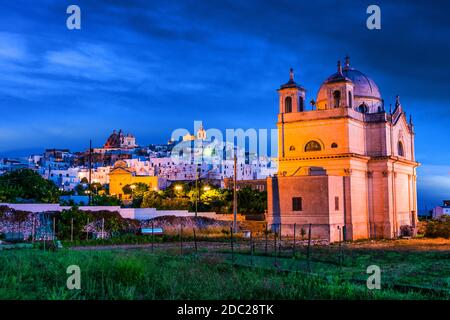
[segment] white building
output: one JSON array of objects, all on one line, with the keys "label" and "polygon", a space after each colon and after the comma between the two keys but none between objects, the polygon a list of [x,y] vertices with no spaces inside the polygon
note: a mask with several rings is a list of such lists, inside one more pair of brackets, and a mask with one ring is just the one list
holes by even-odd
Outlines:
[{"label": "white building", "polygon": [[[103,185],[108,184],[109,184],[109,173],[111,169],[112,168],[109,166],[93,168],[91,168],[91,182],[94,183],[99,183]],[[80,182],[83,178],[86,178],[89,182],[89,169],[87,168],[80,168],[78,174],[78,178]]]},{"label": "white building", "polygon": [[52,181],[60,188],[64,190],[72,190],[78,185],[80,181],[78,177],[79,168],[73,167],[75,168],[61,169],[49,169],[41,168],[40,173],[44,178]]},{"label": "white building", "polygon": [[450,200],[444,200],[442,206],[438,206],[432,209],[432,218],[435,219],[439,218],[443,215],[450,215]]}]

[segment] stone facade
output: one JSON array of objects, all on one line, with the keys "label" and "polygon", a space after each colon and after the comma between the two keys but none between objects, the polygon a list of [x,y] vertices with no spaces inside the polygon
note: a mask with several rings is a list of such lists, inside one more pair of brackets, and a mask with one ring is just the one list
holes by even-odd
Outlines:
[{"label": "stone facade", "polygon": [[[371,238],[392,238],[400,235],[401,225],[417,226],[416,171],[417,163],[414,156],[414,133],[412,121],[408,122],[398,97],[393,111],[386,112],[378,87],[373,81],[362,73],[350,67],[348,59],[344,69],[338,63],[338,72],[329,77],[320,88],[315,106],[310,111],[297,107],[300,96],[305,101],[305,90],[294,82],[292,71],[290,81],[279,88],[280,104],[277,126],[279,131],[279,167],[277,176],[268,179],[268,224],[302,224],[311,223],[318,233],[332,241],[338,241],[343,235],[348,240]],[[297,208],[300,200],[303,208]]]},{"label": "stone facade", "polygon": [[119,161],[115,163],[114,168],[110,171],[109,176],[109,191],[111,195],[115,195],[120,199],[124,201],[131,200],[131,195],[124,193],[123,188],[127,185],[131,186],[138,183],[142,183],[146,184],[149,188],[149,190],[157,191],[165,187],[164,182],[158,176],[140,175],[130,169],[125,161]]}]

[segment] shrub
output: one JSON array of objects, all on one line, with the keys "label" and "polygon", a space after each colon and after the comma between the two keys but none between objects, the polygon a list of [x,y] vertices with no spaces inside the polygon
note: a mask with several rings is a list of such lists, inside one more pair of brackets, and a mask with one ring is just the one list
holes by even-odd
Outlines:
[{"label": "shrub", "polygon": [[408,237],[413,236],[414,228],[412,226],[408,225],[403,225],[401,226],[400,227],[400,235],[403,237]]},{"label": "shrub", "polygon": [[104,230],[107,235],[114,235],[135,230],[139,227],[138,222],[125,219],[117,212],[103,211],[95,211],[97,212],[79,210],[76,206],[57,214],[56,220],[57,222],[56,230],[58,239],[65,240],[71,239],[72,227],[72,220],[73,222],[73,240],[82,240],[86,238],[86,230],[90,233],[97,233],[101,231],[103,220],[104,218]]},{"label": "shrub", "polygon": [[425,235],[426,237],[435,238],[439,237],[446,238],[450,238],[450,216],[445,215],[440,218],[440,219],[428,221],[428,222],[425,229]]}]

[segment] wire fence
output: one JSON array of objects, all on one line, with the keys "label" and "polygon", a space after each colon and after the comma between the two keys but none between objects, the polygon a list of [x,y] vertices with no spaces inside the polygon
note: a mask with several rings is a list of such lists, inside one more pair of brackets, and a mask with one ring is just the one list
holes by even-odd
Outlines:
[{"label": "wire fence", "polygon": [[[129,249],[144,249],[156,254],[162,253],[203,260],[208,260],[218,264],[225,264],[235,267],[269,270],[280,272],[297,272],[324,277],[338,274],[347,281],[364,284],[367,279],[366,269],[360,269],[361,261],[365,259],[374,265],[386,262],[383,250],[373,251],[356,250],[349,242],[342,241],[345,237],[345,229],[339,228],[339,241],[332,243],[324,236],[324,226],[312,224],[282,224],[268,225],[263,222],[255,225],[251,229],[248,224],[240,222],[235,232],[232,222],[223,222],[217,227],[177,224],[165,228],[152,221],[147,222],[146,228],[150,230],[148,235],[133,234],[132,240],[137,242],[115,242],[121,237],[115,235],[103,218],[84,222],[73,219],[66,220],[63,227],[57,216],[37,216],[30,222],[10,226],[19,232],[28,232],[31,241],[43,243],[43,248],[48,250],[57,240],[63,240],[64,244],[76,250]],[[449,285],[417,286],[397,283],[393,277],[387,285],[405,291],[412,290],[449,297]],[[65,238],[61,239],[57,237],[62,227],[66,228]],[[81,234],[75,232],[81,222],[84,226]]]},{"label": "wire fence", "polygon": [[[305,240],[293,240],[293,237],[282,237],[277,233],[267,233],[267,237],[251,237],[246,238],[234,233],[230,226],[230,232],[227,239],[213,239],[206,241],[197,239],[197,232],[193,230],[194,238],[183,238],[183,231],[180,227],[180,239],[176,242],[151,242],[151,253],[162,253],[208,261],[218,264],[226,264],[236,268],[248,268],[254,270],[264,270],[289,273],[302,273],[306,275],[329,279],[338,275],[341,281],[345,281],[366,286],[367,281],[366,266],[362,269],[360,260],[369,259],[370,264],[381,265],[386,262],[383,252],[378,251],[373,255],[368,256],[364,250],[356,250],[343,241],[332,245],[323,245],[320,241],[312,242],[312,234]],[[450,298],[450,285],[444,281],[437,285],[431,285],[425,282],[421,285],[415,285],[399,282],[395,279],[401,272],[397,271],[386,277],[383,283],[384,287],[403,292],[416,292],[441,297]]]}]

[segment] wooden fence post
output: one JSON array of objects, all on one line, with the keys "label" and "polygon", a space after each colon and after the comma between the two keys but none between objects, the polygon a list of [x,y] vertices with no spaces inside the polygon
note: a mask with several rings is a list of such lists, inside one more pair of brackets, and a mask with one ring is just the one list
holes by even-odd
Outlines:
[{"label": "wooden fence post", "polygon": [[53,220],[53,240],[57,239],[56,238],[56,218],[54,215]]},{"label": "wooden fence post", "polygon": [[265,235],[265,256],[267,256],[268,252],[267,253],[268,243],[268,227],[266,222]]},{"label": "wooden fence post", "polygon": [[75,219],[71,218],[71,242],[73,242],[73,231],[74,233],[73,226],[74,228],[73,224],[74,220]]},{"label": "wooden fence post", "polygon": [[89,217],[87,218],[86,231],[86,241],[90,240],[89,239],[89,233],[88,229],[89,225]]},{"label": "wooden fence post", "polygon": [[294,223],[294,230],[293,245],[293,256],[295,260],[295,255],[296,251],[295,253],[296,247],[295,248],[296,244],[296,223]]},{"label": "wooden fence post", "polygon": [[180,230],[180,250],[182,256],[183,254],[183,226],[181,223]]},{"label": "wooden fence post", "polygon": [[151,244],[151,252],[154,253],[154,222],[152,219],[152,224],[151,222],[152,228]]},{"label": "wooden fence post", "polygon": [[275,231],[274,236],[274,262],[276,266],[277,263],[277,234]]},{"label": "wooden fence post", "polygon": [[230,227],[230,236],[231,240],[230,244],[231,242],[231,247],[232,261],[232,265],[234,265],[234,251],[233,236],[233,227]]},{"label": "wooden fence post", "polygon": [[193,228],[194,243],[195,247],[195,251],[196,255],[198,253],[197,242],[195,228]]},{"label": "wooden fence post", "polygon": [[106,219],[102,218],[102,239],[106,238],[105,237],[105,232],[104,228],[105,224],[105,220]]},{"label": "wooden fence post", "polygon": [[250,234],[250,251],[251,259],[250,263],[251,261],[251,266],[253,266],[253,236],[251,231]]},{"label": "wooden fence post", "polygon": [[309,271],[310,269],[310,255],[311,239],[311,230],[312,224],[309,224],[308,239],[307,254],[308,266]]}]

